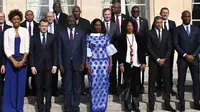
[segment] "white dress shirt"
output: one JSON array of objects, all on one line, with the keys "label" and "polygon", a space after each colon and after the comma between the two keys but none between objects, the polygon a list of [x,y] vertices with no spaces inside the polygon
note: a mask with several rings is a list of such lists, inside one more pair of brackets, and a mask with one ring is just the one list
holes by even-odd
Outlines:
[{"label": "white dress shirt", "polygon": [[31,22],[30,22],[26,21],[26,27],[28,30],[29,32],[29,24],[31,23],[31,36],[33,36],[33,31],[34,25],[33,21]]},{"label": "white dress shirt", "polygon": [[60,12],[56,17],[56,13],[54,13],[55,20],[57,16],[58,20],[60,16]]},{"label": "white dress shirt", "polygon": [[169,30],[169,21],[167,20],[163,20],[163,28],[164,30],[165,21],[166,23],[167,30]]},{"label": "white dress shirt", "polygon": [[[70,40],[70,35],[71,29],[67,27],[68,32],[68,36]],[[73,40],[74,38],[75,30],[75,26],[72,30],[73,36]]]},{"label": "white dress shirt", "polygon": [[132,56],[133,62],[131,66],[140,67],[141,64],[139,64],[138,55],[138,51],[137,53],[138,48],[137,47],[137,43],[135,37],[135,35],[133,34],[127,34],[127,40],[126,38],[127,42],[127,47],[126,62],[129,63],[130,63],[130,59],[131,59],[130,53],[131,49],[130,48],[130,43],[131,45],[133,41],[132,50],[133,48],[133,58]]},{"label": "white dress shirt", "polygon": [[4,24],[0,24],[1,28],[2,26],[2,32],[4,29]]},{"label": "white dress shirt", "polygon": [[[14,28],[10,28],[6,30],[4,34],[4,49],[5,53],[8,58],[13,55],[14,55],[15,47],[14,49],[15,45],[14,47],[15,43],[14,45],[15,41],[16,33]],[[19,27],[18,30],[19,35],[21,40],[20,45],[20,52],[21,54],[28,53],[29,53],[29,39],[30,41],[29,33],[27,29],[23,27]]]},{"label": "white dress shirt", "polygon": [[[55,28],[54,22],[51,24],[49,24],[48,28],[48,32],[54,34],[54,26]],[[52,25],[51,28],[52,26],[52,32],[50,32],[50,25]]]},{"label": "white dress shirt", "polygon": [[191,25],[190,24],[188,25],[183,24],[183,26],[186,32],[187,32],[187,26],[190,33],[191,31]]}]

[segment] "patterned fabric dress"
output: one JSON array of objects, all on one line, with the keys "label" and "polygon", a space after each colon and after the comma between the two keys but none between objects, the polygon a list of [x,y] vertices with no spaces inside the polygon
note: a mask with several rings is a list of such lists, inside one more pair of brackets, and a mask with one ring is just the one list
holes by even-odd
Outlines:
[{"label": "patterned fabric dress", "polygon": [[97,34],[92,34],[87,37],[87,55],[90,68],[91,66],[92,72],[89,76],[90,94],[91,112],[105,112],[107,107],[108,92],[109,82],[109,76],[108,72],[109,62],[109,56],[110,56],[117,52],[113,45],[111,44],[110,43],[110,38],[107,36],[109,35]]}]

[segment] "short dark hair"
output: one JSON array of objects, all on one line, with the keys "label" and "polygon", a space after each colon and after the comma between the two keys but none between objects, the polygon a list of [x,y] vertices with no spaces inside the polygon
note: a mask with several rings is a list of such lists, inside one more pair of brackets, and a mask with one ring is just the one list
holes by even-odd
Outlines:
[{"label": "short dark hair", "polygon": [[103,15],[107,10],[108,12],[108,10],[112,13],[111,9],[109,8],[104,8],[102,12]]},{"label": "short dark hair", "polygon": [[46,18],[42,18],[39,22],[40,25],[41,23],[42,22],[47,22],[48,24],[48,20]]},{"label": "short dark hair", "polygon": [[136,8],[139,9],[139,7],[138,6],[134,6],[133,5],[132,10]]},{"label": "short dark hair", "polygon": [[32,10],[28,10],[25,12],[25,16],[28,12],[32,12],[30,13],[34,14]]},{"label": "short dark hair", "polygon": [[160,19],[164,20],[163,19],[161,16],[156,16],[154,19],[154,25],[156,21]]},{"label": "short dark hair", "polygon": [[160,13],[164,10],[168,10],[168,11],[170,10],[166,7],[162,7],[164,8],[161,8]]},{"label": "short dark hair", "polygon": [[98,18],[94,19],[91,23],[91,28],[90,33],[96,33],[95,28],[95,26],[96,22],[100,22],[101,24],[101,32],[100,33],[106,34],[106,29],[104,23],[99,19]]},{"label": "short dark hair", "polygon": [[21,21],[23,20],[23,16],[22,12],[17,9],[14,9],[13,11],[12,9],[8,15],[9,21],[11,21],[13,17],[18,16],[19,16]]},{"label": "short dark hair", "polygon": [[137,30],[137,24],[136,20],[130,19],[131,18],[127,19],[123,22],[122,29],[122,33],[125,34],[127,33],[127,27],[129,22],[131,22],[133,26],[133,33],[136,34]]}]

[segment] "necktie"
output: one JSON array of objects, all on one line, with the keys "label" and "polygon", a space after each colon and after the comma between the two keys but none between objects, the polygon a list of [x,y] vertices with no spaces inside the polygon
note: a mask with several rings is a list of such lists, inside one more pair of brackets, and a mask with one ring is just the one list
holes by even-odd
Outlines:
[{"label": "necktie", "polygon": [[158,29],[158,33],[159,45],[161,41],[161,34],[159,33],[161,33],[160,29]]},{"label": "necktie", "polygon": [[31,33],[32,29],[31,31],[31,22],[29,22],[29,29],[28,27],[29,33],[30,38],[32,34]]},{"label": "necktie", "polygon": [[45,48],[45,33],[43,33],[42,36],[43,37],[42,42],[43,48]]},{"label": "necktie", "polygon": [[190,27],[186,26],[186,31],[189,37],[190,33],[189,28]]},{"label": "necktie", "polygon": [[167,28],[166,21],[164,23],[164,29],[169,30]]},{"label": "necktie", "polygon": [[73,38],[73,31],[74,30],[70,29],[70,39],[72,42]]},{"label": "necktie", "polygon": [[139,22],[139,21],[136,17],[137,27],[137,31],[138,33],[140,29]]},{"label": "necktie", "polygon": [[50,24],[50,27],[49,32],[53,34],[52,28],[52,24]]},{"label": "necktie", "polygon": [[106,26],[107,32],[108,34],[110,29],[109,28],[109,23],[107,21]]},{"label": "necktie", "polygon": [[117,13],[116,18],[116,23],[120,29],[120,25],[119,16]]},{"label": "necktie", "polygon": [[2,24],[0,27],[0,32],[4,31],[2,29]]},{"label": "necktie", "polygon": [[58,20],[59,20],[56,14],[56,24],[58,24]]}]

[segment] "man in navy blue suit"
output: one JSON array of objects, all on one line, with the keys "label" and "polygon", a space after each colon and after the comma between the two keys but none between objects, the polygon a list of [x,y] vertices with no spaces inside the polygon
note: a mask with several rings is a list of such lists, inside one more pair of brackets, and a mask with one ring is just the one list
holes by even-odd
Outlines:
[{"label": "man in navy blue suit", "polygon": [[80,105],[80,96],[82,80],[81,72],[84,70],[84,66],[86,57],[86,42],[85,35],[79,28],[75,26],[75,20],[74,16],[70,15],[67,20],[68,21],[67,26],[64,30],[60,32],[59,40],[58,45],[58,49],[59,63],[61,71],[64,75],[64,107],[65,111],[63,112],[80,112],[79,103]]},{"label": "man in navy blue suit", "polygon": [[180,111],[185,111],[185,103],[184,96],[185,86],[186,73],[188,66],[191,72],[193,82],[193,86],[194,104],[194,108],[198,110],[200,110],[200,106],[199,102],[200,98],[199,77],[199,57],[198,55],[200,51],[200,31],[198,27],[191,25],[190,26],[191,18],[191,14],[190,12],[186,10],[187,11],[182,12],[182,17],[183,24],[177,27],[175,33],[173,40],[174,38],[174,43],[175,49],[178,53],[178,58],[177,62],[178,66],[178,92],[180,108]]}]

